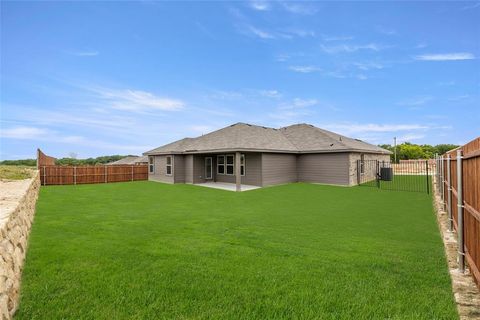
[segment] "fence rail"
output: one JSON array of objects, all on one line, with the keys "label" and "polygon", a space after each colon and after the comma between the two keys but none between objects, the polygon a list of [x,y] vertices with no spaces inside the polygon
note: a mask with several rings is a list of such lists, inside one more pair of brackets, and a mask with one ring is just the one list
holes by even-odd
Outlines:
[{"label": "fence rail", "polygon": [[388,190],[406,191],[430,193],[431,175],[434,169],[434,163],[430,164],[428,160],[413,160],[396,164],[389,161],[367,160],[357,160],[357,181],[360,186],[368,186]]},{"label": "fence rail", "polygon": [[148,179],[148,165],[113,165],[91,166],[56,166],[44,166],[39,168],[40,172],[40,177],[42,185],[57,185],[80,184],[108,183],[113,182],[120,182],[144,180]]},{"label": "fence rail", "polygon": [[445,208],[448,214],[450,221],[449,226],[451,230],[455,229],[458,235],[459,253],[459,267],[463,270],[463,263],[465,259],[469,266],[476,283],[480,286],[480,137],[457,149],[452,150],[437,158],[437,189],[441,196]]}]

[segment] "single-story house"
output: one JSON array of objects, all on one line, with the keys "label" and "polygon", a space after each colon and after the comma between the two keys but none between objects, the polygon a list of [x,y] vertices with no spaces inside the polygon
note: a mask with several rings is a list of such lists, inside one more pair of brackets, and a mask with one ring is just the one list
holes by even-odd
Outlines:
[{"label": "single-story house", "polygon": [[[235,183],[238,191],[242,185],[266,186],[296,182],[307,182],[350,186],[358,184],[357,160],[372,160],[389,161],[391,152],[374,145],[306,124],[297,124],[280,128],[271,128],[242,123],[238,123],[195,138],[185,138],[143,153],[149,158],[149,180],[171,183],[187,183],[196,184],[210,182]],[[363,166],[359,166],[361,172]]]},{"label": "single-story house", "polygon": [[148,164],[148,156],[129,156],[125,157],[116,161],[108,163],[107,165],[144,165]]}]

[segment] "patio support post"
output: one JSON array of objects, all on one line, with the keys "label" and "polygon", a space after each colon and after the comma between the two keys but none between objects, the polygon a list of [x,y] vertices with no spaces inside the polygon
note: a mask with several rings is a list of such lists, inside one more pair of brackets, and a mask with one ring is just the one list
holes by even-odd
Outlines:
[{"label": "patio support post", "polygon": [[458,224],[457,223],[458,241],[458,259],[459,269],[462,274],[465,270],[465,258],[464,243],[463,210],[463,190],[462,180],[463,176],[462,167],[462,150],[457,150],[457,198],[458,216],[457,220]]},{"label": "patio support post", "polygon": [[236,190],[237,192],[241,191],[241,157],[240,152],[236,152],[235,157],[235,168],[236,186]]}]

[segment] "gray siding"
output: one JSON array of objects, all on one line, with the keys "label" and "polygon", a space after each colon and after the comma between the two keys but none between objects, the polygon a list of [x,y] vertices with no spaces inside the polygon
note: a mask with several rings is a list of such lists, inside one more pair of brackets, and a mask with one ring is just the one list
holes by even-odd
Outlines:
[{"label": "gray siding", "polygon": [[173,166],[174,172],[174,183],[185,183],[185,156],[181,155],[175,155],[173,156],[174,164],[174,168]]},{"label": "gray siding", "polygon": [[205,159],[204,161],[205,156],[201,155],[193,155],[193,183],[203,183],[207,180],[205,180],[205,174],[204,165]]},{"label": "gray siding", "polygon": [[[262,186],[261,167],[261,153],[245,153],[245,175],[241,177],[241,183],[249,185]],[[231,183],[235,183],[235,175],[217,174],[217,155],[213,155],[214,171],[214,181],[221,182]]]},{"label": "gray siding", "polygon": [[[166,158],[165,154],[160,156],[154,156],[154,173],[149,173],[149,180],[153,180],[158,181],[169,183],[174,183],[174,175],[168,176],[166,174]],[[175,173],[175,163],[173,169]]]},{"label": "gray siding", "polygon": [[298,180],[304,182],[320,183],[342,185],[349,185],[349,153],[326,153],[324,154],[303,154],[298,156]]},{"label": "gray siding", "polygon": [[193,155],[186,155],[185,158],[185,183],[193,183]]},{"label": "gray siding", "polygon": [[[245,153],[245,175],[241,177],[241,182],[242,184],[258,186],[262,186],[262,153]],[[235,175],[218,174],[216,165],[217,155],[214,155],[214,163],[215,181],[221,182],[232,183],[236,183]]]},{"label": "gray siding", "polygon": [[263,153],[262,156],[262,163],[261,167],[262,173],[262,185],[264,186],[289,183],[298,181],[297,168],[297,156],[293,154],[285,154]]}]

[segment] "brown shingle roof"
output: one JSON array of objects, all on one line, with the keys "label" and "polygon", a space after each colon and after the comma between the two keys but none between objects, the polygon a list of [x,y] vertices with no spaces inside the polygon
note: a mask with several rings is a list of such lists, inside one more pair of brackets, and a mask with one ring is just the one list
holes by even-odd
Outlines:
[{"label": "brown shingle roof", "polygon": [[237,123],[232,125],[196,138],[186,138],[157,148],[144,153],[144,155],[174,153],[192,153],[226,151],[251,151],[274,152],[296,153],[323,152],[348,152],[355,151],[377,153],[391,153],[386,150],[359,140],[353,139],[325,130],[318,128],[308,124],[298,124],[278,129],[258,126],[244,123]]},{"label": "brown shingle roof", "polygon": [[107,165],[133,165],[137,163],[148,162],[148,157],[146,156],[129,156],[125,157],[116,161],[108,163]]}]

